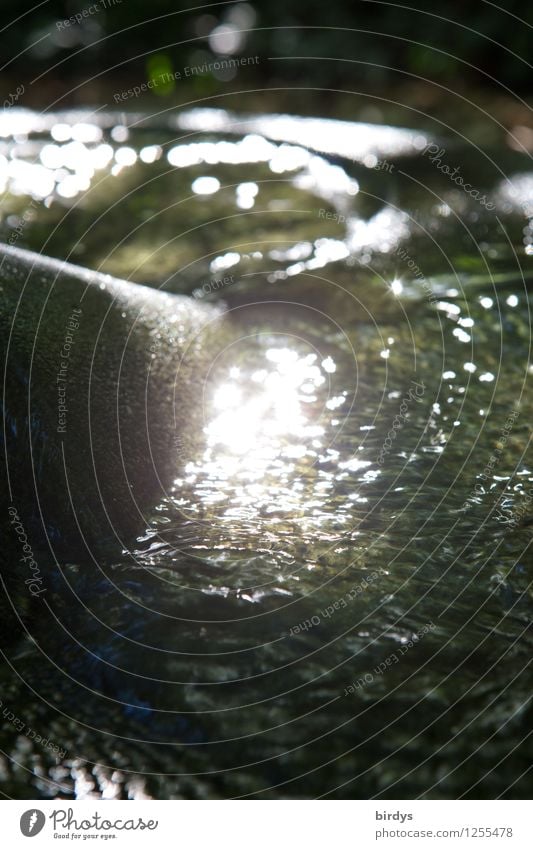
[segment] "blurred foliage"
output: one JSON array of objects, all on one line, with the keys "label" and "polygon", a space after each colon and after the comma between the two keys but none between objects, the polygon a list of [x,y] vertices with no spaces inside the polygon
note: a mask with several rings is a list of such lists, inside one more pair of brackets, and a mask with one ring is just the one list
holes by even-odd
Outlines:
[{"label": "blurred foliage", "polygon": [[[365,0],[348,3],[344,0],[271,0],[263,5],[231,2],[206,5],[202,11],[182,9],[167,0],[97,0],[50,0],[37,6],[26,0],[2,0],[2,30],[0,34],[0,48],[4,64],[2,87],[7,92],[19,81],[28,82],[42,73],[37,94],[26,92],[30,105],[46,83],[60,98],[69,91],[68,102],[102,99],[102,91],[143,83],[154,73],[154,53],[157,66],[181,71],[188,66],[214,62],[222,56],[261,56],[259,64],[246,68],[246,85],[308,85],[322,88],[363,87],[383,87],[416,76],[449,86],[502,84],[518,92],[528,90],[530,66],[526,62],[530,28],[524,17],[532,18],[530,7],[518,0],[507,0],[505,10],[483,0],[448,0],[431,11],[419,0],[413,0],[419,7]],[[195,74],[191,81],[195,95],[212,95],[232,87],[232,74],[209,71]],[[75,15],[82,17],[67,26],[61,23]],[[154,102],[164,92],[149,93]],[[242,86],[241,71],[234,79]]]}]

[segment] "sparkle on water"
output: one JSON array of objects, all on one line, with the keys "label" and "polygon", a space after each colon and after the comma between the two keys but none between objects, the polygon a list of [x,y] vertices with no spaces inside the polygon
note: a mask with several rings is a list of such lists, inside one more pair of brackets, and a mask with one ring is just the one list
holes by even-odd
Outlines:
[{"label": "sparkle on water", "polygon": [[[310,253],[287,267],[273,272],[270,281],[292,276],[353,256],[364,256],[369,259],[372,251],[388,253],[410,234],[408,215],[386,206],[367,221],[355,214],[353,202],[359,191],[359,183],[342,165],[332,163],[306,146],[313,139],[316,151],[344,156],[349,149],[351,160],[369,163],[377,156],[414,155],[427,139],[415,132],[396,128],[290,116],[238,120],[223,110],[195,110],[178,115],[177,122],[181,128],[191,128],[201,119],[203,129],[243,133],[239,141],[222,140],[178,143],[167,148],[166,159],[170,166],[181,169],[190,167],[266,163],[274,176],[292,172],[291,182],[294,187],[332,205],[343,234],[336,238],[319,238],[312,244]],[[98,176],[107,173],[117,177],[139,161],[148,166],[158,162],[164,155],[164,149],[157,143],[137,148],[127,143],[131,134],[129,128],[119,123],[102,127],[88,117],[81,121],[77,118],[70,123],[62,116],[41,116],[15,108],[0,120],[0,134],[17,142],[4,154],[0,153],[0,190],[21,196],[29,195],[48,204],[56,202],[68,205],[90,189]],[[244,212],[253,208],[261,196],[260,185],[254,181],[241,181],[234,188],[234,206]],[[200,197],[215,194],[223,187],[221,181],[212,174],[205,173],[192,180],[192,193]],[[53,141],[33,141],[34,135],[48,130]]]},{"label": "sparkle on water", "polygon": [[[176,498],[182,498],[184,488],[193,492],[192,502],[220,505],[216,515],[222,520],[239,516],[267,518],[287,514],[302,516],[302,527],[327,515],[323,508],[334,477],[334,471],[317,468],[319,462],[339,455],[331,446],[334,436],[330,411],[335,407],[328,398],[330,376],[337,368],[330,355],[321,361],[316,352],[303,352],[287,346],[269,346],[260,353],[256,368],[229,367],[208,403],[208,420],[204,429],[206,444],[202,456],[186,465],[184,478],[176,480]],[[313,485],[302,482],[314,467]]]}]

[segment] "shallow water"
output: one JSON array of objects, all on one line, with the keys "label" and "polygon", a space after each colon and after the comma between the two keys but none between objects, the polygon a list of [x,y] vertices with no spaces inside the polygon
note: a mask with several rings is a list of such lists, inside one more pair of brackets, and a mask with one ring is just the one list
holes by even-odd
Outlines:
[{"label": "shallow water", "polygon": [[2,238],[15,244],[206,301],[225,301],[234,331],[190,414],[194,439],[174,436],[184,471],[152,514],[149,527],[128,551],[89,567],[76,559],[47,565],[47,602],[9,595],[4,614],[3,707],[62,749],[59,758],[8,721],[0,739],[5,754],[3,792],[12,797],[216,798],[221,797],[526,797],[530,786],[531,532],[529,280],[532,274],[527,221],[533,176],[523,156],[500,145],[483,155],[444,139],[445,159],[495,205],[490,211],[451,182],[425,154],[433,133],[270,119],[243,123],[219,110],[154,120],[99,113],[42,117],[12,110],[20,125],[4,129]]}]

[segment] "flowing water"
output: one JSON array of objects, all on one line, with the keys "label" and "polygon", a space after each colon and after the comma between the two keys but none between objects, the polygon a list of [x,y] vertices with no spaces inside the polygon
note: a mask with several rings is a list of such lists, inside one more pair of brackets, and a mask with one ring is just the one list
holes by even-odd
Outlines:
[{"label": "flowing water", "polygon": [[[530,357],[531,197],[533,178],[528,158],[499,142],[486,152],[418,130],[261,116],[244,120],[221,110],[193,111],[159,120],[101,112],[41,116],[12,109],[2,130],[3,240],[152,286],[226,304],[233,332],[187,418],[192,439],[169,421],[182,471],[130,550],[92,564],[41,559],[48,586],[46,603],[9,593],[3,603],[2,709],[7,720],[1,733],[3,792],[11,797],[202,798],[528,797],[531,784],[531,526],[532,506]],[[478,196],[468,195],[440,166],[458,167]]]}]

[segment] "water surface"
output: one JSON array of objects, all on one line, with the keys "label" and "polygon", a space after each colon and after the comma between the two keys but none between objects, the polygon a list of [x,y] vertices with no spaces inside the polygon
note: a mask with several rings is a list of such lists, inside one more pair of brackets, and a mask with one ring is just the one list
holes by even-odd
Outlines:
[{"label": "water surface", "polygon": [[[50,589],[43,602],[9,588],[3,618],[2,702],[26,727],[8,721],[1,733],[3,792],[12,797],[199,798],[527,797],[530,762],[531,556],[530,358],[531,198],[533,175],[527,158],[502,146],[478,153],[454,139],[442,140],[445,156],[492,205],[490,210],[451,181],[427,154],[435,131],[314,122],[201,110],[157,120],[102,112],[41,116],[12,109],[3,129],[0,180],[4,181],[2,240],[204,301],[224,301],[234,332],[188,415],[194,439],[183,437],[178,421],[168,424],[183,469],[130,549],[90,567],[73,553],[68,563],[40,553]],[[59,746],[59,756],[26,735],[28,727]]]}]

